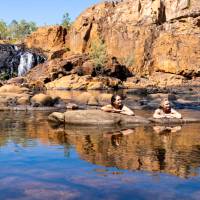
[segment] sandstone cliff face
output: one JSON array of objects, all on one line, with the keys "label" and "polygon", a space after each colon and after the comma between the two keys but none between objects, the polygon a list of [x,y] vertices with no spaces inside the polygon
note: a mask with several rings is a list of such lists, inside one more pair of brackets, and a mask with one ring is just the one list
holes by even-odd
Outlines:
[{"label": "sandstone cliff face", "polygon": [[[131,64],[129,63],[129,70],[140,75],[154,75],[155,71],[170,73],[191,77],[200,75],[199,65],[200,61],[200,0],[123,0],[121,1],[105,2],[91,7],[84,11],[76,20],[73,24],[69,32],[61,27],[50,27],[42,28],[25,40],[28,47],[40,48],[46,52],[50,58],[58,57],[63,55],[64,51],[59,51],[65,49],[69,49],[71,53],[87,53],[91,45],[91,42],[100,39],[105,42],[108,54],[117,57],[120,62],[126,65],[127,60],[132,60]],[[64,54],[66,58],[68,54]]]},{"label": "sandstone cliff face", "polygon": [[200,36],[200,1],[196,0],[151,0],[124,0],[124,1],[112,3],[104,3],[91,7],[81,14],[75,22],[69,34],[69,42],[71,51],[78,53],[86,52],[90,46],[91,42],[98,37],[105,41],[107,48],[108,54],[115,56],[121,59],[133,57],[134,61],[132,65],[132,70],[141,74],[150,74],[155,71],[160,71],[179,74],[187,76],[199,75],[199,70]]},{"label": "sandstone cliff face", "polygon": [[31,35],[26,38],[24,42],[28,48],[30,48],[41,49],[46,55],[51,56],[53,52],[64,50],[62,49],[67,49],[66,45],[66,41],[67,30],[61,26],[49,26],[45,27],[42,27],[40,28],[35,32]]}]

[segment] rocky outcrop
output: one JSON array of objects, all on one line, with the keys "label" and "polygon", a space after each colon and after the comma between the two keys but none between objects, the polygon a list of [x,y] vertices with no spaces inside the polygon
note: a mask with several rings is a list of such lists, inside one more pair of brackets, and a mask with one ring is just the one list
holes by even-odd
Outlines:
[{"label": "rocky outcrop", "polygon": [[[39,66],[27,76],[28,80],[38,79],[44,84],[48,83],[49,89],[55,84],[62,88],[59,78],[66,79],[70,79],[67,75],[71,75],[75,73],[79,76],[91,75],[110,76],[125,81],[131,77],[127,82],[122,84],[121,88],[133,88],[137,86],[145,87],[148,86],[161,86],[184,85],[186,79],[190,79],[195,78],[196,85],[200,84],[200,81],[196,81],[196,78],[200,76],[199,64],[200,60],[199,56],[200,52],[200,4],[199,0],[176,0],[172,1],[162,0],[124,0],[120,1],[104,2],[93,6],[84,11],[76,20],[68,31],[60,26],[40,28],[25,40],[25,43],[28,47],[40,49],[48,55],[49,61],[45,64]],[[105,63],[104,69],[98,68],[92,62],[88,54],[93,43],[102,41],[105,45],[108,58],[116,59],[118,64],[109,64],[109,61]],[[95,84],[92,83],[91,88],[98,89],[107,89],[103,82],[95,80]],[[79,86],[74,86],[67,87],[73,89],[88,89],[81,77],[78,82]],[[56,81],[50,85],[50,81]],[[133,77],[134,73],[137,76]]]},{"label": "rocky outcrop", "polygon": [[30,92],[28,88],[16,86],[17,85],[5,85],[1,87],[0,88],[0,106],[3,107],[11,106],[24,105],[28,105],[30,102]]},{"label": "rocky outcrop", "polygon": [[114,56],[118,57],[122,62],[124,58],[133,58],[134,62],[129,67],[129,69],[140,74],[151,74],[152,71],[159,71],[178,74],[186,76],[199,76],[199,56],[200,51],[199,46],[200,31],[199,27],[200,15],[200,2],[197,0],[178,0],[172,1],[156,0],[152,1],[146,0],[123,0],[125,1],[113,2],[106,2],[92,7],[83,12],[75,22],[69,34],[70,49],[74,52],[87,52],[92,42],[97,38],[99,38],[105,42],[108,54]]},{"label": "rocky outcrop", "polygon": [[57,58],[46,62],[30,70],[26,77],[26,81],[24,81],[29,83],[29,85],[42,85],[48,89],[66,89],[64,90],[74,89],[89,90],[106,89],[115,88],[113,89],[122,88],[122,80],[126,80],[131,74],[127,68],[124,65],[108,63],[107,67],[96,67],[92,62],[87,54],[75,54],[65,58]]},{"label": "rocky outcrop", "polygon": [[37,29],[37,31],[32,34],[25,39],[24,42],[28,48],[33,48],[41,50],[50,58],[53,56],[53,58],[58,57],[63,54],[67,51],[69,50],[67,44],[66,45],[66,40],[67,30],[61,26],[49,26],[45,27],[42,27]]},{"label": "rocky outcrop", "polygon": [[29,83],[31,84],[35,84],[36,82],[40,82],[45,84],[49,82],[53,81],[58,78],[58,79],[64,76],[65,76],[76,73],[76,69],[75,68],[80,66],[85,62],[88,60],[88,56],[83,54],[82,55],[78,54],[76,54],[72,56],[67,58],[68,59],[58,58],[54,59],[44,63],[45,64],[39,65],[31,70],[29,72],[26,77]]}]

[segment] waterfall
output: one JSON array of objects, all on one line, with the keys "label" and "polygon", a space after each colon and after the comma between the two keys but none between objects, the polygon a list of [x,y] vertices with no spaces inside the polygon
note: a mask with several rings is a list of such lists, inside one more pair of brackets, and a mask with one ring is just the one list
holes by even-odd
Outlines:
[{"label": "waterfall", "polygon": [[42,63],[46,60],[45,57],[40,54],[34,53],[34,50],[30,49],[26,49],[24,46],[7,44],[0,44],[0,80],[6,80],[16,76],[16,75],[21,76],[22,76],[27,73],[30,69],[36,66],[37,64]]},{"label": "waterfall", "polygon": [[33,66],[34,64],[35,59],[34,58],[33,54],[29,52],[27,52],[23,53],[20,57],[20,63],[18,67],[18,76],[21,76],[28,72]]}]

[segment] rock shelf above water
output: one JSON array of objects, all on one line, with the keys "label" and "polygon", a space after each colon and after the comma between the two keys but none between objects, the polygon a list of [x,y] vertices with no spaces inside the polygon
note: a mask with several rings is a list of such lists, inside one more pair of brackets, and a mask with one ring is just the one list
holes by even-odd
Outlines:
[{"label": "rock shelf above water", "polygon": [[187,117],[182,119],[159,119],[149,118],[147,119],[141,116],[129,116],[120,114],[103,112],[104,111],[98,110],[77,110],[75,111],[68,111],[64,113],[56,112],[54,112],[48,116],[49,121],[53,122],[55,124],[62,124],[82,126],[97,126],[101,125],[110,126],[120,125],[125,126],[144,125],[153,124],[165,124],[169,125],[178,124],[191,123],[195,123],[200,122],[200,118],[191,118]]},{"label": "rock shelf above water", "polygon": [[147,124],[150,122],[149,121],[142,117],[138,116],[130,116],[113,113],[107,113],[100,110],[78,110],[74,111],[68,111],[64,113],[55,112],[49,115],[48,119],[52,122],[57,123],[63,123],[71,125],[90,126],[108,125],[109,126],[119,125],[140,124]]}]

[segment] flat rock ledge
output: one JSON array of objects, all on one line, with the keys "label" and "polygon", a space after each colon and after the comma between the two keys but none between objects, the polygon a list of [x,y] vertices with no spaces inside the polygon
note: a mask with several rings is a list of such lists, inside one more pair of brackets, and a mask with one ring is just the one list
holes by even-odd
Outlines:
[{"label": "flat rock ledge", "polygon": [[164,125],[168,124],[170,125],[173,124],[181,124],[192,123],[196,123],[200,122],[200,118],[194,118],[184,117],[186,118],[178,119],[175,118],[171,119],[165,118],[161,119],[149,118],[149,120],[151,123],[162,124],[166,124]]},{"label": "flat rock ledge", "polygon": [[56,124],[64,124],[80,126],[97,126],[101,125],[108,126],[114,126],[118,125],[127,126],[141,125],[154,124],[176,124],[195,123],[200,122],[200,118],[195,118],[173,119],[159,119],[149,118],[147,119],[143,117],[139,116],[130,116],[114,113],[102,112],[104,111],[98,110],[73,110],[71,111],[67,111],[63,113],[58,112],[54,112],[48,116],[48,120],[53,123]]},{"label": "flat rock ledge", "polygon": [[149,121],[142,117],[138,116],[129,116],[120,114],[103,112],[104,111],[98,110],[78,110],[74,111],[68,111],[64,113],[54,112],[48,116],[49,121],[53,122],[54,123],[63,123],[71,125],[88,126],[96,126],[100,125],[111,126],[119,125],[142,124],[147,124],[150,122]]}]

